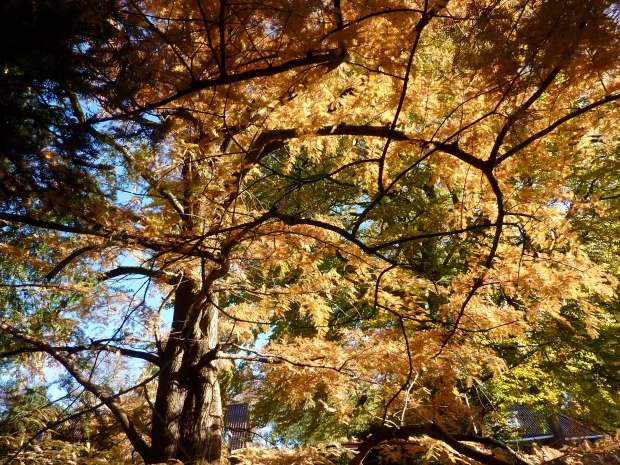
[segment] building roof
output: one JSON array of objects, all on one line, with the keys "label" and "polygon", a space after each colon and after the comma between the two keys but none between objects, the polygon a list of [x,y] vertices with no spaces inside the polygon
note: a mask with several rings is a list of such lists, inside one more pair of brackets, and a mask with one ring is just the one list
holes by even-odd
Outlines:
[{"label": "building roof", "polygon": [[249,404],[231,404],[226,411],[224,419],[226,432],[225,434],[228,439],[228,445],[232,451],[233,450],[246,447],[246,444],[249,440],[250,435],[249,414]]},{"label": "building roof", "polygon": [[81,416],[77,418],[71,418],[62,423],[54,428],[52,432],[55,432],[59,439],[73,443],[86,441],[89,436],[85,430],[85,426],[84,420]]},{"label": "building roof", "polygon": [[[513,405],[513,416],[509,423],[522,431],[521,441],[530,441],[547,439],[553,437],[551,428],[546,419],[542,414],[534,412],[529,406],[521,405]],[[570,440],[591,439],[598,439],[604,437],[601,433],[571,418],[564,415],[558,415],[558,422],[565,438]]]}]

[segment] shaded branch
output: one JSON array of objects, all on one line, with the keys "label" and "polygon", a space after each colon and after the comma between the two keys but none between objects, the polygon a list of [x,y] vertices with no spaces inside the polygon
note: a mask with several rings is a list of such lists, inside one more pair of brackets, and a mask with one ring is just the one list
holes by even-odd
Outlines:
[{"label": "shaded branch", "polygon": [[[113,138],[106,134],[96,130],[93,126],[87,126],[87,130],[94,138],[107,144],[122,154],[126,161],[132,166],[136,165],[135,160],[129,151]],[[183,207],[173,194],[167,190],[159,187],[157,182],[152,174],[147,169],[141,173],[142,178],[154,189],[164,197],[179,214],[183,214]],[[74,92],[68,91],[67,92],[76,117],[81,124],[86,124],[87,120],[77,97]],[[148,23],[148,18],[144,18]]]},{"label": "shaded branch", "polygon": [[[385,161],[390,144],[393,139],[393,135],[397,125],[407,92],[410,74],[416,52],[423,30],[430,20],[433,12],[427,12],[428,0],[424,4],[424,11],[421,18],[415,26],[415,38],[409,56],[406,69],[403,78],[403,82],[401,92],[395,113],[390,128],[389,134],[385,143],[380,157],[379,168],[377,177],[379,193],[384,191],[383,177]],[[353,230],[355,235],[365,215],[362,215]]]},{"label": "shaded branch", "polygon": [[139,275],[151,278],[165,278],[165,282],[168,284],[176,284],[179,280],[181,276],[166,273],[163,271],[135,266],[121,266],[106,272],[104,276],[101,280],[102,281],[126,275]]},{"label": "shaded branch", "polygon": [[506,152],[495,161],[495,164],[498,165],[506,159],[515,154],[537,140],[548,134],[562,124],[568,121],[592,110],[600,106],[610,102],[616,101],[620,99],[620,94],[609,95],[602,99],[578,109],[559,119],[544,129],[526,139]]},{"label": "shaded branch", "polygon": [[336,25],[336,27],[334,31],[343,29],[344,25],[343,26],[343,21],[341,5],[341,1],[339,0],[333,0],[333,9]]},{"label": "shaded branch", "polygon": [[140,245],[146,248],[159,252],[181,253],[189,256],[206,258],[217,263],[221,263],[220,259],[210,252],[199,248],[196,244],[192,245],[192,240],[183,240],[176,243],[172,242],[170,243],[155,241],[138,237],[123,233],[115,233],[111,231],[83,228],[64,225],[59,223],[41,220],[24,215],[0,212],[0,220],[4,220],[10,222],[16,222],[40,228],[56,231],[107,238],[114,238],[116,242],[124,241]]},{"label": "shaded branch", "polygon": [[385,426],[377,433],[373,434],[359,446],[358,453],[351,462],[351,465],[361,465],[363,460],[371,450],[377,446],[382,442],[396,439],[407,440],[411,437],[418,437],[424,435],[443,442],[459,453],[487,465],[511,465],[510,463],[474,449],[462,443],[435,424],[429,423],[430,424],[405,426],[397,428]]},{"label": "shaded branch", "polygon": [[560,67],[555,67],[541,83],[538,89],[518,108],[509,116],[507,121],[498,134],[489,156],[489,161],[493,163],[496,159],[500,148],[509,130],[523,113],[532,106],[551,84],[560,71]]},{"label": "shaded branch", "polygon": [[352,25],[356,25],[362,22],[377,16],[380,16],[390,14],[415,13],[420,14],[425,12],[421,9],[409,8],[387,8],[387,9],[376,12],[371,13],[353,20],[349,21],[345,24],[343,24],[328,32],[318,41],[322,41],[330,35],[331,35],[347,28]]},{"label": "shaded branch", "polygon": [[24,215],[0,212],[0,220],[4,220],[10,222],[17,222],[30,225],[31,226],[63,232],[102,237],[109,237],[113,234],[111,231],[83,228],[64,225],[59,223],[41,220]]},{"label": "shaded branch", "polygon": [[457,143],[448,144],[442,143],[438,143],[434,142],[433,145],[440,151],[454,156],[464,162],[474,167],[484,171],[489,167],[488,163],[470,154],[459,148]]},{"label": "shaded branch", "polygon": [[215,356],[219,359],[239,360],[262,363],[280,364],[284,362],[271,356],[255,356],[239,354],[232,354],[221,352],[217,352]]},{"label": "shaded branch", "polygon": [[516,223],[491,223],[485,224],[475,225],[461,229],[442,232],[430,233],[404,237],[375,246],[369,248],[368,250],[374,252],[392,246],[414,241],[438,237],[443,237],[453,235],[457,235],[471,231],[482,229],[493,228],[493,227],[497,228],[504,225],[516,225]]},{"label": "shaded branch", "polygon": [[[73,419],[78,418],[88,413],[93,412],[105,405],[105,402],[100,402],[92,406],[79,411],[54,422],[47,424],[44,428],[40,429],[22,444],[20,448],[3,463],[12,463],[14,459],[39,437],[47,431],[51,430],[64,423]],[[159,375],[159,373],[155,373],[141,382],[129,388],[121,390],[117,393],[109,396],[110,399],[114,399],[119,398],[124,395],[141,387],[144,387]]]},{"label": "shaded branch", "polygon": [[[342,123],[338,125],[323,127],[315,131],[314,135],[321,136],[331,136],[388,137],[391,135],[393,140],[407,141],[427,143],[426,141],[409,137],[407,134],[401,131],[391,131],[390,127],[384,126],[358,125],[353,125]],[[263,132],[256,138],[247,154],[252,161],[258,161],[278,149],[284,146],[286,140],[297,138],[301,135],[296,128],[290,128],[288,129],[269,130]]]},{"label": "shaded branch", "polygon": [[[71,354],[87,351],[105,351],[113,353],[118,353],[124,356],[141,359],[149,362],[157,366],[161,365],[160,357],[154,354],[133,349],[122,348],[99,342],[94,342],[87,346],[51,346],[49,347],[55,351]],[[34,353],[47,352],[46,349],[39,347],[27,347],[0,353],[0,358],[6,358],[26,353]]]},{"label": "shaded branch", "polygon": [[[493,168],[488,166],[482,171],[487,179],[495,195],[498,211],[496,219],[496,225],[497,225],[490,250],[484,265],[487,270],[491,268],[498,249],[501,236],[503,230],[505,213],[503,203],[503,194],[498,182],[493,173]],[[447,337],[443,342],[440,351],[437,355],[445,348],[458,329],[461,320],[465,313],[466,308],[470,301],[479,289],[483,286],[486,272],[476,278],[471,289],[468,293],[460,309],[455,322]]]},{"label": "shaded branch", "polygon": [[290,60],[279,65],[269,66],[265,68],[252,70],[235,74],[227,74],[214,79],[198,80],[194,82],[186,88],[178,91],[172,95],[156,102],[150,103],[129,112],[102,118],[92,118],[87,121],[88,124],[95,124],[103,122],[124,119],[129,119],[142,113],[153,110],[171,103],[179,99],[205,89],[221,86],[226,86],[237,83],[263,77],[269,77],[295,69],[308,66],[343,62],[345,55],[336,51],[329,51],[320,53],[308,53],[305,57]]},{"label": "shaded branch", "polygon": [[[285,224],[290,226],[299,225],[309,225],[334,232],[354,244],[366,253],[378,255],[377,252],[382,249],[404,243],[438,237],[443,237],[452,235],[456,235],[475,230],[490,228],[499,228],[505,225],[514,225],[517,223],[495,223],[476,225],[456,230],[408,236],[372,246],[366,244],[356,237],[350,232],[338,226],[318,220],[283,214],[274,210],[270,216],[279,219]],[[384,260],[391,261],[386,258],[380,255]]]},{"label": "shaded branch", "polygon": [[525,459],[518,453],[504,443],[493,438],[475,435],[467,434],[459,434],[457,435],[452,435],[452,437],[458,441],[474,442],[491,446],[502,449],[507,451],[514,457],[517,464],[522,465],[533,465]]},{"label": "shaded branch", "polygon": [[64,259],[58,264],[46,275],[44,279],[48,281],[52,280],[55,276],[59,273],[70,263],[75,259],[84,254],[91,251],[96,250],[114,245],[113,243],[107,243],[101,244],[90,245],[77,250],[72,253]]}]

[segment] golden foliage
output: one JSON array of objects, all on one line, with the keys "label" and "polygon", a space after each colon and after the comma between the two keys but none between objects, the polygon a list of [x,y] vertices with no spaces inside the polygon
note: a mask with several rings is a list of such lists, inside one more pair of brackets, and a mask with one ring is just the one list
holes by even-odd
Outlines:
[{"label": "golden foliage", "polygon": [[[10,312],[10,322],[59,347],[74,342],[78,323],[103,329],[131,322],[122,347],[160,353],[178,338],[204,342],[223,359],[246,359],[267,384],[278,387],[272,400],[296,409],[316,406],[316,391],[343,424],[356,412],[351,396],[370,390],[384,410],[379,416],[396,424],[425,421],[453,430],[480,413],[464,401],[464,390],[508,369],[496,345],[517,338],[548,318],[569,325],[561,310],[570,303],[578,306],[592,339],[604,317],[590,299],[613,297],[617,280],[603,264],[594,262],[570,218],[586,208],[606,213],[606,202],[574,192],[571,178],[577,169],[587,169],[595,154],[588,140],[598,136],[602,144],[613,144],[618,133],[618,7],[611,1],[417,1],[383,0],[328,2],[323,1],[189,2],[150,0],[119,5],[130,22],[143,30],[125,59],[138,89],[122,109],[103,96],[87,122],[116,124],[128,133],[146,111],[167,129],[161,141],[143,138],[113,143],[100,134],[100,140],[119,153],[117,178],[92,175],[103,191],[129,192],[118,199],[94,198],[80,205],[56,192],[42,194],[41,206],[26,207],[1,220],[36,226],[36,236],[0,245],[4,259],[17,267],[25,261],[37,277],[50,277],[59,287],[42,288],[35,298],[45,303],[58,294],[80,293],[81,298],[55,313],[56,331],[48,321],[38,326],[30,313]],[[188,332],[181,336],[159,324],[167,305],[179,313],[184,298],[179,282],[197,283],[182,320]],[[133,274],[147,277],[145,295],[136,306],[132,289],[110,279]],[[259,351],[252,348],[261,332],[270,340]],[[106,70],[108,80],[121,79],[124,68]],[[59,268],[57,263],[79,249],[84,250]],[[205,308],[216,308],[220,315],[211,321]],[[31,253],[38,243],[45,243],[45,253]],[[46,225],[32,221],[37,218],[52,218]]]}]

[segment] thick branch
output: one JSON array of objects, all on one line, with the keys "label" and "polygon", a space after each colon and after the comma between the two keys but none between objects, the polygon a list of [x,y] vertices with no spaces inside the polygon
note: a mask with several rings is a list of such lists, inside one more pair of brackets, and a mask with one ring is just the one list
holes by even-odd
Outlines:
[{"label": "thick branch", "polygon": [[526,139],[497,158],[495,164],[498,165],[505,160],[523,149],[532,143],[548,134],[564,123],[607,103],[619,100],[620,98],[620,94],[609,95],[602,99],[583,107],[573,111],[565,116],[559,119],[544,129]]},{"label": "thick branch", "polygon": [[[94,342],[88,346],[50,346],[54,351],[63,352],[70,354],[86,351],[99,351],[103,350],[113,353],[119,353],[124,356],[141,359],[149,362],[157,366],[160,366],[161,362],[160,358],[155,354],[141,351],[113,346],[99,342]],[[47,350],[40,347],[26,347],[22,348],[0,353],[0,358],[5,358],[27,353],[47,352]]]},{"label": "thick branch", "polygon": [[105,277],[100,280],[112,279],[120,276],[129,275],[139,275],[151,278],[165,278],[166,284],[176,284],[180,278],[179,276],[169,274],[159,270],[155,270],[136,266],[120,266],[105,273]]},{"label": "thick branch", "polygon": [[517,464],[522,465],[532,465],[530,462],[523,458],[515,451],[511,448],[502,442],[492,438],[475,435],[467,434],[461,434],[457,435],[452,435],[452,437],[458,441],[474,442],[487,445],[505,450],[509,452],[514,457]]},{"label": "thick branch", "polygon": [[[410,52],[406,69],[403,78],[403,82],[400,96],[391,126],[389,134],[383,148],[382,154],[380,158],[378,174],[378,188],[380,192],[384,192],[383,176],[384,172],[386,156],[394,134],[402,109],[407,92],[410,74],[414,59],[421,36],[424,29],[429,22],[433,12],[427,12],[428,0],[424,4],[424,12],[421,18],[418,22],[415,28],[415,38]],[[359,226],[365,215],[362,214],[353,231],[355,235]]]},{"label": "thick branch", "polygon": [[508,120],[499,132],[489,156],[489,161],[494,162],[496,159],[500,148],[509,130],[523,113],[529,109],[551,84],[560,71],[560,67],[555,67],[541,83],[538,89],[531,95],[529,99],[525,102],[509,116]]},{"label": "thick branch", "polygon": [[370,451],[382,442],[395,439],[406,440],[411,437],[426,435],[432,438],[442,441],[459,453],[487,465],[511,465],[505,461],[471,448],[461,443],[438,426],[434,424],[427,424],[423,425],[412,425],[396,428],[386,426],[379,432],[372,435],[360,445],[358,455],[351,461],[351,465],[361,465],[363,460]]},{"label": "thick branch", "polygon": [[263,363],[277,364],[281,364],[284,362],[269,355],[265,356],[255,356],[240,354],[232,354],[221,352],[217,352],[216,358],[220,359],[237,360],[241,360],[245,361]]},{"label": "thick branch", "polygon": [[379,250],[396,245],[414,241],[460,234],[474,230],[490,228],[501,228],[505,223],[495,223],[479,225],[474,225],[469,227],[456,230],[408,236],[384,243],[371,246],[366,244],[356,237],[350,232],[344,229],[329,223],[314,219],[288,215],[274,211],[271,216],[280,220],[285,224],[290,226],[299,225],[308,225],[334,232],[357,246],[363,251],[370,254],[376,254]]},{"label": "thick branch", "polygon": [[101,237],[110,237],[113,233],[109,231],[93,229],[93,230],[84,228],[69,226],[58,223],[43,220],[39,220],[28,216],[2,212],[0,212],[0,220],[4,220],[10,222],[17,222],[27,224],[36,227],[64,232]]},{"label": "thick branch", "polygon": [[91,124],[122,119],[129,119],[142,113],[150,111],[169,104],[179,99],[205,89],[229,85],[258,78],[274,76],[297,68],[332,63],[337,63],[342,62],[345,58],[345,54],[330,52],[310,53],[303,58],[292,59],[279,65],[242,72],[238,74],[227,74],[214,79],[198,80],[185,89],[178,91],[174,94],[157,102],[151,103],[129,112],[99,119],[92,118],[87,122]]},{"label": "thick branch", "polygon": [[89,346],[54,347],[53,349],[69,353],[75,353],[83,351],[95,351],[104,350],[113,353],[119,353],[124,356],[145,360],[157,366],[161,366],[161,361],[158,355],[133,349],[123,348],[101,343],[94,343]]},{"label": "thick branch", "polygon": [[32,226],[50,230],[85,235],[108,238],[114,237],[116,242],[125,241],[140,245],[146,248],[159,252],[181,253],[189,256],[206,258],[219,264],[222,261],[206,250],[199,249],[198,245],[192,245],[192,240],[184,240],[178,243],[168,243],[155,241],[141,238],[127,234],[116,234],[111,231],[74,227],[48,221],[40,220],[24,215],[5,213],[0,212],[0,220],[25,224]]},{"label": "thick branch", "polygon": [[452,155],[466,163],[474,167],[484,171],[488,168],[488,164],[484,161],[470,154],[459,148],[458,144],[432,143],[440,151]]},{"label": "thick branch", "polygon": [[97,244],[84,247],[75,251],[68,256],[64,259],[57,265],[46,275],[45,280],[50,281],[59,273],[70,263],[79,256],[91,251],[96,250],[114,245],[115,244],[110,242],[103,244]]},{"label": "thick branch", "polygon": [[[315,135],[320,136],[347,136],[388,137],[391,135],[393,140],[407,141],[426,142],[411,138],[405,133],[401,131],[395,131],[391,134],[390,127],[382,126],[358,125],[351,125],[343,123],[336,126],[330,126],[321,128],[315,131]],[[250,159],[256,161],[284,146],[286,140],[297,138],[301,135],[294,127],[290,129],[269,130],[263,132],[257,137],[248,153]]]}]

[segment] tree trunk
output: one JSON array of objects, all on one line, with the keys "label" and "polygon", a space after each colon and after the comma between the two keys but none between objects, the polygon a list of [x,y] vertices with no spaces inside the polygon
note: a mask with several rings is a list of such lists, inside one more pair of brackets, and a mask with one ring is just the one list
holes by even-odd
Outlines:
[{"label": "tree trunk", "polygon": [[148,463],[159,463],[174,459],[187,463],[200,463],[219,464],[222,444],[222,410],[217,368],[214,361],[218,343],[218,313],[216,308],[206,300],[200,281],[184,278],[175,294],[174,318],[169,339],[163,352],[161,369],[152,423],[152,456],[144,459]]},{"label": "tree trunk", "polygon": [[561,426],[559,422],[559,416],[554,416],[547,417],[547,423],[551,433],[552,433],[553,437],[552,447],[559,449],[566,443],[566,439],[562,430]]}]

